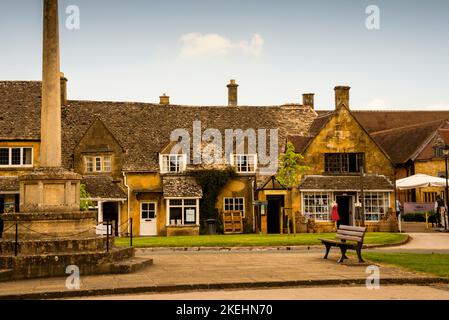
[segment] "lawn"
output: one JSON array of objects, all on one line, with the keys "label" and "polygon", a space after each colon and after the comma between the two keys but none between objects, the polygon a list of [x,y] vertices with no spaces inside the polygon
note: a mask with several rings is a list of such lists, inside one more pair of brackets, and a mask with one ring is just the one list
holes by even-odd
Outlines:
[{"label": "lawn", "polygon": [[383,264],[388,264],[402,267],[410,270],[428,273],[442,277],[449,277],[449,255],[445,254],[425,254],[403,253],[391,253],[369,252],[363,252],[363,257],[370,261]]},{"label": "lawn", "polygon": [[[324,233],[322,234],[299,234],[295,237],[286,235],[282,236],[278,235],[263,235],[249,234],[235,235],[193,236],[165,237],[143,237],[133,238],[133,246],[138,247],[240,247],[263,246],[298,246],[317,245],[321,244],[319,238],[328,239],[336,238],[334,233]],[[367,233],[364,244],[392,244],[401,242],[405,240],[407,236],[403,234],[385,233]],[[129,246],[129,238],[116,238],[116,246]]]}]

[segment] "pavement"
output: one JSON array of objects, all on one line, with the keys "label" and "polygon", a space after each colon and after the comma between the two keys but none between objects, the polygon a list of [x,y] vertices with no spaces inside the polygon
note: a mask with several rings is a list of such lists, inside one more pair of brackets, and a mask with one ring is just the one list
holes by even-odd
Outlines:
[{"label": "pavement", "polygon": [[[366,269],[368,264],[359,265],[353,258],[348,264],[341,265],[337,263],[340,254],[335,249],[328,260],[322,260],[323,252],[313,251],[304,252],[289,251],[279,252],[163,252],[153,253],[150,257],[154,259],[154,265],[143,269],[133,274],[90,276],[81,277],[81,285],[79,290],[67,290],[65,278],[40,279],[0,283],[0,298],[16,299],[21,298],[57,298],[92,295],[131,294],[147,292],[156,292],[160,293],[177,291],[215,289],[230,289],[305,286],[365,284],[367,276]],[[441,281],[426,274],[414,272],[391,266],[380,266],[380,276],[383,284],[427,284]]]},{"label": "pavement", "polygon": [[[80,276],[80,289],[71,290],[66,288],[66,278],[36,279],[11,282],[0,282],[0,299],[20,299],[65,298],[85,296],[138,294],[143,293],[155,293],[160,294],[187,291],[237,289],[265,289],[299,287],[337,286],[364,285],[368,275],[367,270],[368,264],[358,264],[353,257],[346,264],[338,264],[339,250],[334,248],[328,260],[323,260],[323,249],[305,247],[301,250],[264,251],[201,251],[197,252],[170,251],[150,252],[146,250],[137,250],[137,256],[154,258],[154,264],[132,274]],[[393,248],[371,249],[386,252],[449,252],[449,234],[433,233],[410,234],[411,240],[405,245]],[[449,283],[449,279],[440,279],[427,274],[415,272],[392,266],[379,266],[381,285],[405,284],[412,285],[429,285],[437,283]],[[301,294],[301,290],[290,295]]]},{"label": "pavement", "polygon": [[88,298],[91,300],[179,300],[183,301],[188,300],[199,300],[197,301],[212,300],[226,301],[233,300],[329,300],[433,300],[449,300],[449,286],[445,285],[425,286],[401,285],[402,286],[392,285],[388,286],[382,286],[377,290],[369,290],[364,286],[330,287],[323,287],[291,288],[235,290],[207,291],[202,291],[175,293],[165,293],[161,294],[157,293],[149,294],[123,295],[94,297]]}]

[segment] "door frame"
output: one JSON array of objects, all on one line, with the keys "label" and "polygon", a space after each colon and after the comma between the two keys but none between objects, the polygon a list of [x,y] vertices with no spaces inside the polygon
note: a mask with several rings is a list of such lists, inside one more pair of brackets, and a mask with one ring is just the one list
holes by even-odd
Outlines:
[{"label": "door frame", "polygon": [[[285,200],[286,202],[285,195],[283,194],[276,195],[272,194],[271,195],[267,195],[266,198],[267,202],[268,202],[266,210],[267,220],[267,233],[269,234],[280,234],[281,228],[280,222],[281,208],[285,206]],[[270,229],[269,225],[271,220],[269,216],[270,214],[270,209],[269,211],[270,204],[270,200],[273,201],[278,201],[279,203],[279,207],[278,205],[279,211],[277,215],[276,220],[279,229],[277,232],[271,233],[273,232],[270,233]]]},{"label": "door frame", "polygon": [[[157,236],[158,234],[158,227],[158,202],[156,201],[141,201],[139,204],[139,236]],[[154,220],[155,226],[155,233],[153,234],[143,234],[142,231],[142,220],[143,222],[142,215],[142,208],[143,204],[154,204],[155,216]]]},{"label": "door frame", "polygon": [[348,216],[348,224],[349,226],[353,226],[354,224],[354,195],[350,194],[336,194],[335,196],[335,200],[338,204],[338,198],[341,197],[347,198],[349,200],[348,211],[349,209]]}]

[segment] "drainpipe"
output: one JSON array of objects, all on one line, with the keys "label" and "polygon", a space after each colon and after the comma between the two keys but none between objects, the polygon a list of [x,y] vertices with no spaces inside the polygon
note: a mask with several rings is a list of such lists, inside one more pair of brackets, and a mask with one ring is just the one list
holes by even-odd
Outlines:
[{"label": "drainpipe", "polygon": [[124,172],[122,172],[124,179],[124,184],[127,189],[127,209],[128,227],[128,235],[131,232],[129,223],[130,219],[130,188],[128,184],[127,185],[127,180],[126,173]]}]

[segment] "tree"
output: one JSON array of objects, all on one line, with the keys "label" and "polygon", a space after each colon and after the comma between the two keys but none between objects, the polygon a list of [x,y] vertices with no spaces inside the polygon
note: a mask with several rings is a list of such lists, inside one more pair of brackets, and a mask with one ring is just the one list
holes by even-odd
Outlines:
[{"label": "tree", "polygon": [[289,188],[297,187],[300,181],[301,176],[309,169],[309,167],[301,164],[301,161],[304,160],[303,156],[295,152],[295,146],[290,142],[288,142],[286,148],[286,152],[280,156],[280,164],[278,173],[276,177],[280,183]]}]

